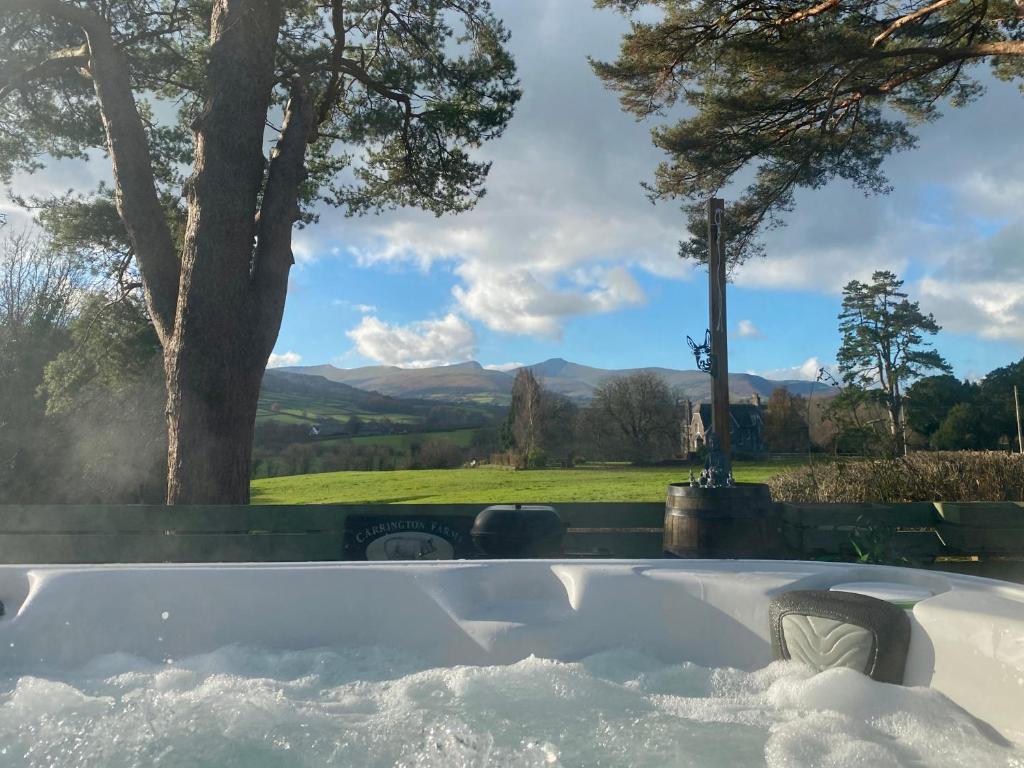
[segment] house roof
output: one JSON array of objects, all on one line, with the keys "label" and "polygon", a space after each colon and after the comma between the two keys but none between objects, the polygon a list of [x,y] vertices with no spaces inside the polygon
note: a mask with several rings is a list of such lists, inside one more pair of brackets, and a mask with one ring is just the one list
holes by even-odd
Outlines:
[{"label": "house roof", "polygon": [[[730,403],[730,414],[734,423],[741,428],[753,428],[762,422],[762,407],[749,403]],[[712,412],[710,403],[701,403],[694,409],[695,415],[699,415],[705,428],[709,428],[712,422]]]}]

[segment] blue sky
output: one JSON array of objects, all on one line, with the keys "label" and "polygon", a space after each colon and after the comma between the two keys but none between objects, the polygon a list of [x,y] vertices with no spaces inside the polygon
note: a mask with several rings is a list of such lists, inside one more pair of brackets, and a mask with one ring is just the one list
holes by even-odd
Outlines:
[{"label": "blue sky", "polygon": [[[605,90],[588,67],[587,56],[613,58],[627,24],[616,12],[593,10],[592,0],[491,0],[508,25],[525,95],[504,137],[483,147],[478,156],[493,161],[486,197],[468,214],[438,218],[412,209],[352,219],[335,210],[322,210],[320,223],[295,233],[296,260],[282,330],[271,364],[432,365],[475,359],[487,365],[529,364],[556,356],[599,367],[693,367],[685,335],[700,336],[707,324],[706,275],[676,258],[684,222],[676,204],[651,205],[640,188],[662,158],[649,142],[652,123],[639,123],[621,112],[615,94]],[[739,269],[730,288],[730,368],[779,378],[808,377],[834,360],[839,340],[836,329],[842,284],[885,267],[905,277],[909,292],[944,328],[935,343],[961,377],[974,378],[1024,356],[1024,113],[1024,99],[1016,85],[994,81],[983,66],[974,70],[989,92],[974,104],[917,129],[919,149],[890,158],[885,167],[894,192],[871,198],[841,183],[799,195],[787,226],[766,235],[767,258]],[[110,173],[99,152],[92,163],[60,161],[14,184],[21,194],[91,188]]]},{"label": "blue sky", "polygon": [[[610,369],[651,365],[693,368],[685,335],[699,336],[707,324],[705,275],[675,257],[682,219],[671,202],[652,206],[639,188],[661,158],[649,141],[649,127],[621,113],[614,94],[604,90],[587,65],[586,56],[613,57],[625,23],[615,13],[594,11],[589,0],[494,0],[495,10],[508,21],[525,96],[506,134],[481,152],[494,162],[485,199],[469,214],[439,219],[411,210],[352,220],[325,210],[320,224],[298,234],[292,289],[273,363],[332,364],[347,367],[379,363],[412,366],[476,359],[488,366],[537,362],[554,356]],[[893,268],[906,279],[909,291],[945,327],[935,343],[962,377],[974,377],[1024,356],[1024,138],[1024,99],[1015,86],[995,81],[979,68],[990,92],[970,107],[918,128],[920,148],[890,159],[887,170],[895,190],[886,197],[868,197],[842,184],[801,194],[786,227],[767,235],[768,258],[741,269],[730,289],[731,369],[784,377],[807,377],[835,359],[841,286],[878,268]]]}]

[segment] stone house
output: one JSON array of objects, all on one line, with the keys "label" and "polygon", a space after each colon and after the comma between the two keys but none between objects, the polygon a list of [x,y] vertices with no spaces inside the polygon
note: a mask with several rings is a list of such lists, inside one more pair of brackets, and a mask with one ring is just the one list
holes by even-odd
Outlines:
[{"label": "stone house", "polygon": [[[755,393],[748,402],[730,403],[732,451],[760,453],[767,449],[763,439],[764,421],[764,408],[760,396]],[[686,455],[700,451],[706,443],[706,434],[712,427],[711,403],[693,403],[686,399],[680,405],[681,414],[680,425],[680,445],[682,454]]]}]

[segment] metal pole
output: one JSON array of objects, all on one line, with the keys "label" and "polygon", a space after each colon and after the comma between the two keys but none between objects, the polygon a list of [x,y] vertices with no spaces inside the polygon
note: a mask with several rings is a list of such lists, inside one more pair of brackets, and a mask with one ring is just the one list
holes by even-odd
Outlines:
[{"label": "metal pole", "polygon": [[1022,438],[1022,423],[1018,390],[1018,386],[1014,384],[1014,398],[1017,426],[1018,446],[1020,454],[1024,454],[1024,438]]},{"label": "metal pole", "polygon": [[709,327],[711,332],[712,366],[712,424],[722,452],[727,458],[731,457],[731,419],[729,405],[728,354],[726,296],[726,263],[722,246],[722,224],[724,216],[724,199],[712,198],[708,205],[709,273]]}]

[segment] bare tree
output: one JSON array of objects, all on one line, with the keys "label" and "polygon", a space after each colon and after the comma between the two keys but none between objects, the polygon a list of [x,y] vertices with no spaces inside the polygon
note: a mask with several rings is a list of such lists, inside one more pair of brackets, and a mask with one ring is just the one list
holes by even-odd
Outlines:
[{"label": "bare tree", "polygon": [[43,323],[55,327],[65,327],[74,313],[77,300],[87,283],[87,273],[80,263],[53,249],[39,231],[27,227],[18,232],[12,233],[0,239],[0,326],[9,330],[25,327],[33,323]]},{"label": "bare tree", "polygon": [[542,420],[542,389],[532,371],[526,367],[519,370],[513,383],[512,398],[509,415],[509,427],[516,468],[527,468],[531,458],[540,448]]},{"label": "bare tree", "polygon": [[635,463],[642,464],[671,456],[679,430],[675,401],[667,384],[660,376],[649,372],[640,372],[625,376],[606,379],[596,388],[588,413],[600,439],[613,441],[620,444],[626,455]]}]

